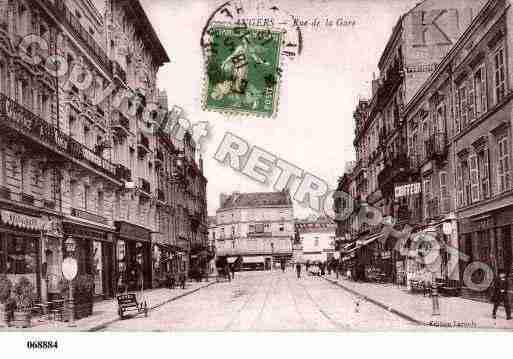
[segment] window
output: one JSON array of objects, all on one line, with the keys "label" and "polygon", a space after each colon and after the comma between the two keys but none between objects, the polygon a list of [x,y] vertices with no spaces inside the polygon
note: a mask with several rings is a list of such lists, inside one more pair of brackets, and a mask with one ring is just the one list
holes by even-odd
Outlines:
[{"label": "window", "polygon": [[21,162],[20,174],[21,176],[21,189],[23,193],[27,194],[31,194],[30,171],[30,160],[26,159],[22,159]]},{"label": "window", "polygon": [[319,241],[318,237],[315,237],[314,244],[315,247],[318,247],[319,245]]},{"label": "window", "polygon": [[509,145],[508,136],[504,136],[498,140],[498,188],[499,192],[503,192],[509,190],[510,186],[510,175],[509,152]]},{"label": "window", "polygon": [[479,161],[479,170],[480,170],[479,174],[481,182],[481,194],[483,199],[486,199],[490,197],[490,187],[489,164],[489,149],[483,149],[478,153]]},{"label": "window", "polygon": [[88,210],[89,206],[88,202],[89,200],[90,191],[90,187],[86,185],[84,185],[84,192],[83,196],[84,204],[84,209],[87,210]]},{"label": "window", "polygon": [[[475,90],[474,86],[474,82],[472,78],[471,77],[468,81],[467,105],[467,108],[468,122],[472,122],[475,118],[475,94],[474,90]],[[465,108],[463,108],[463,111],[465,111]]]},{"label": "window", "polygon": [[493,58],[494,68],[494,99],[496,104],[500,102],[504,98],[506,89],[505,84],[505,73],[504,52],[504,48],[499,48],[495,53]]},{"label": "window", "polygon": [[98,191],[97,198],[97,214],[101,216],[103,215],[104,205],[104,194],[102,191]]},{"label": "window", "polygon": [[1,254],[6,256],[2,263],[6,268],[0,268],[1,272],[3,273],[15,275],[23,275],[36,274],[37,268],[37,243],[35,239],[30,238],[13,236],[6,234],[2,235],[2,245],[5,245],[6,250]]},{"label": "window", "polygon": [[443,171],[442,170],[439,174],[440,188],[440,205],[441,211],[442,213],[446,213],[450,211],[450,197],[448,189],[447,176],[447,172]]},{"label": "window", "polygon": [[429,208],[431,201],[432,187],[431,182],[431,178],[426,178],[423,183],[424,183],[424,191],[425,215],[426,218],[429,218],[429,214],[430,212]]},{"label": "window", "polygon": [[224,227],[222,227],[221,230],[220,235],[220,239],[224,239],[225,238],[225,234]]},{"label": "window", "polygon": [[478,159],[477,155],[473,154],[469,158],[470,181],[470,187],[471,201],[472,203],[476,202],[480,200],[480,183],[479,176]]},{"label": "window", "polygon": [[284,223],[280,223],[279,227],[279,231],[282,232],[284,231]]},{"label": "window", "polygon": [[486,75],[485,66],[481,65],[474,73],[474,79],[473,79],[475,91],[475,112],[476,118],[487,111],[487,98],[486,79]]},{"label": "window", "polygon": [[251,224],[249,226],[249,233],[254,233],[255,231],[255,225]]},{"label": "window", "polygon": [[456,107],[457,105],[456,114],[457,118],[458,116],[459,122],[459,126],[460,126],[459,130],[461,130],[466,127],[467,123],[467,110],[466,112],[467,104],[467,93],[466,86],[462,84],[457,91],[457,96]]}]

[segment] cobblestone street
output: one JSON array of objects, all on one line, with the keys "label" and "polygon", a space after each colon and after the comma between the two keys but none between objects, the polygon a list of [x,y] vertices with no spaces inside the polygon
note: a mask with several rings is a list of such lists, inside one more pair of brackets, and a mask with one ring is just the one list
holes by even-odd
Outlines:
[{"label": "cobblestone street", "polygon": [[248,272],[236,273],[235,281],[215,284],[188,296],[162,306],[151,312],[148,318],[138,317],[112,323],[104,330],[187,331],[201,330],[214,331],[224,330],[237,331],[276,331],[295,330],[324,331],[345,330],[415,329],[414,324],[373,304],[358,300],[356,296],[319,277],[303,276],[299,281],[290,269],[286,272]]}]

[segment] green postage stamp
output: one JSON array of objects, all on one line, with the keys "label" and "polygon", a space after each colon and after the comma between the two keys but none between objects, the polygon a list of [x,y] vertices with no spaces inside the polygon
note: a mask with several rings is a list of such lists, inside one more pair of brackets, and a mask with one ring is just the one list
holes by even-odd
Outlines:
[{"label": "green postage stamp", "polygon": [[276,114],[279,97],[279,87],[281,75],[280,54],[283,32],[269,29],[256,29],[243,26],[234,27],[215,25],[209,29],[210,41],[205,47],[206,53],[206,81],[203,102],[204,109],[222,112],[270,117]]}]

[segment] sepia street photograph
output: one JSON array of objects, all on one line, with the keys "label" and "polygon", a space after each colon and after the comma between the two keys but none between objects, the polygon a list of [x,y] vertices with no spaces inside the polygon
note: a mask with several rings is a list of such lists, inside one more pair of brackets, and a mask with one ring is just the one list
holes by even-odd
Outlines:
[{"label": "sepia street photograph", "polygon": [[[55,352],[71,341],[58,336],[71,334],[86,347],[78,333],[99,333],[86,338],[121,340],[116,334],[141,333],[139,339],[163,335],[195,335],[191,349],[209,335],[323,333],[336,340],[358,333],[428,336],[450,333],[505,333],[513,331],[513,55],[513,14],[510,0],[0,0],[0,346],[20,334],[27,352]],[[232,337],[235,346],[203,347],[230,356],[249,349]]]}]

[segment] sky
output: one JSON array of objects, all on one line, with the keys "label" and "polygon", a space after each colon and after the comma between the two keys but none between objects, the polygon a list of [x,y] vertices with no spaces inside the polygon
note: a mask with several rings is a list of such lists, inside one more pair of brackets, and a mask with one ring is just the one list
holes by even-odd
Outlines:
[{"label": "sky", "polygon": [[[336,187],[337,178],[343,174],[345,163],[354,159],[353,141],[354,135],[354,123],[352,115],[359,98],[369,97],[372,74],[378,73],[377,63],[395,24],[399,16],[414,6],[418,1],[398,0],[379,1],[357,0],[324,1],[304,0],[274,0],[278,5],[300,19],[309,20],[317,18],[322,22],[327,18],[335,21],[340,18],[354,21],[356,25],[343,27],[303,26],[302,30],[304,47],[301,56],[289,62],[284,71],[280,92],[280,101],[277,116],[269,119],[243,116],[227,116],[219,113],[203,111],[201,105],[204,80],[202,51],[200,45],[201,32],[211,13],[225,0],[140,0],[172,62],[162,66],[158,76],[158,87],[167,91],[170,105],[177,105],[183,108],[191,122],[206,121],[210,124],[210,136],[203,144],[201,151],[204,162],[204,172],[208,180],[207,197],[209,215],[214,215],[219,205],[219,193],[271,191],[273,186],[258,183],[215,160],[214,155],[226,132],[230,132],[326,181],[332,189]],[[299,218],[311,214],[309,210],[296,203],[294,207],[294,215]]]}]

